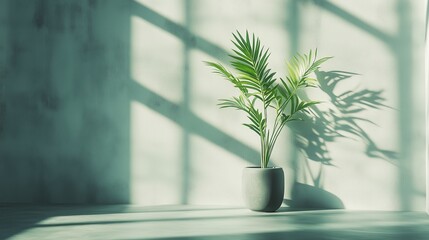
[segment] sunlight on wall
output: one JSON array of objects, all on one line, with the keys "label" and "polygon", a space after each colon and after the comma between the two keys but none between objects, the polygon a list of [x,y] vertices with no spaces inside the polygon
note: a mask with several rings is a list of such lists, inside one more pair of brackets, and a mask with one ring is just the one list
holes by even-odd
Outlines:
[{"label": "sunlight on wall", "polygon": [[192,135],[190,144],[191,144],[193,150],[191,156],[191,182],[189,203],[194,204],[230,205],[242,205],[241,198],[241,174],[242,170],[246,165],[243,160],[226,151],[220,147],[213,144],[201,137]]},{"label": "sunlight on wall", "polygon": [[[131,189],[131,202],[145,205],[164,204],[176,204],[180,202],[181,181],[182,177],[180,156],[182,151],[181,138],[183,131],[176,123],[144,105],[145,104],[134,100],[131,104]],[[180,57],[183,53],[183,43],[172,36],[146,22],[140,18],[133,16],[131,20],[131,58],[131,80],[137,82],[136,87],[143,86],[149,91],[156,93],[159,97],[172,102],[179,102],[182,98],[182,73],[183,61]],[[169,6],[169,14],[175,16],[181,13],[179,4]],[[154,99],[155,106],[160,103]],[[136,91],[140,96],[145,94]]]},{"label": "sunlight on wall", "polygon": [[[192,71],[186,69],[188,65],[197,66],[206,73],[208,69],[202,64],[202,59],[188,60],[185,45],[177,36],[183,36],[185,32],[169,33],[158,27],[153,26],[140,17],[134,15],[131,19],[132,29],[132,65],[131,74],[137,101],[133,101],[131,105],[131,151],[132,175],[131,179],[132,203],[145,205],[190,203],[237,204],[241,202],[240,184],[243,161],[218,147],[224,139],[228,144],[228,137],[222,129],[207,120],[216,119],[218,112],[214,112],[216,95],[211,94],[209,99],[205,98],[207,91],[195,89],[193,80],[197,78]],[[144,7],[149,6],[160,13],[165,20],[167,29],[172,25],[182,23],[183,19],[182,2],[176,0],[175,5],[164,6],[155,2],[145,2]],[[210,118],[204,118],[194,110],[194,103],[212,111],[200,112],[210,114]],[[209,92],[213,93],[212,83],[203,78]],[[226,86],[222,86],[219,90],[221,93]],[[195,81],[195,85],[199,87],[200,82]],[[142,96],[150,93],[152,97]],[[189,99],[195,99],[191,104]]]},{"label": "sunlight on wall", "polygon": [[132,57],[131,74],[132,80],[135,81],[165,98],[174,102],[178,102],[182,100],[182,90],[183,60],[181,57],[183,54],[183,43],[173,36],[158,28],[154,27],[140,18],[134,16],[131,18],[132,34],[131,53]]},{"label": "sunlight on wall", "polygon": [[[348,209],[388,210],[393,209],[422,209],[424,202],[424,172],[420,168],[424,156],[423,135],[417,130],[423,127],[424,108],[421,104],[423,71],[421,63],[423,44],[418,35],[423,32],[424,18],[420,3],[410,3],[402,0],[353,2],[335,1],[275,1],[270,4],[249,0],[233,2],[227,0],[213,1],[141,1],[137,3],[140,9],[132,18],[132,75],[138,95],[147,95],[132,103],[132,182],[133,202],[149,205],[167,203],[218,204],[241,204],[241,170],[244,166],[258,164],[258,141],[254,134],[240,125],[247,120],[243,114],[232,110],[220,110],[216,107],[217,99],[226,98],[236,93],[228,83],[213,73],[202,61],[212,60],[225,63],[227,53],[231,46],[231,33],[237,29],[255,32],[272,52],[271,66],[281,77],[285,75],[284,61],[297,52],[306,52],[310,49],[318,48],[320,56],[335,56],[324,65],[318,74],[323,90],[307,93],[310,97],[327,101],[315,110],[317,117],[292,125],[280,138],[273,155],[273,163],[283,167],[286,173],[286,199],[292,197],[291,189],[295,182],[326,191],[338,197]],[[412,115],[411,125],[405,121]],[[407,73],[412,79],[406,79]]]},{"label": "sunlight on wall", "polygon": [[182,131],[180,127],[175,124],[171,121],[144,106],[140,103],[135,101],[131,103],[131,144],[131,202],[144,205],[165,204],[177,204],[180,200],[180,194],[181,168],[179,158],[181,154],[181,147],[180,143]]}]

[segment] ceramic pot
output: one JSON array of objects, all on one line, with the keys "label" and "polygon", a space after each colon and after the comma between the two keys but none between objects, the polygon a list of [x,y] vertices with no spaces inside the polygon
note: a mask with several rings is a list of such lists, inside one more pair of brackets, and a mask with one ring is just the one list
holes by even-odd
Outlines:
[{"label": "ceramic pot", "polygon": [[273,212],[277,210],[281,205],[283,201],[284,195],[284,173],[282,168],[275,167],[273,168],[247,167],[243,170],[242,182],[243,186],[243,193],[244,201],[247,207],[251,210],[256,211],[269,212]]}]

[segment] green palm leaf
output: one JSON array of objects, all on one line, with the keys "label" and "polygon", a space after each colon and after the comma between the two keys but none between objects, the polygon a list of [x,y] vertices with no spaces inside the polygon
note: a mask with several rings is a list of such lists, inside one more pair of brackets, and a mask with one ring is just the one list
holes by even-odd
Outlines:
[{"label": "green palm leaf", "polygon": [[[268,66],[268,62],[270,55],[270,51],[262,46],[260,40],[254,34],[250,35],[247,31],[244,36],[238,31],[233,34],[232,44],[236,47],[232,49],[231,60],[231,66],[236,70],[237,74],[234,74],[221,64],[212,62],[206,62],[214,71],[214,73],[219,74],[231,83],[240,91],[240,95],[231,99],[220,99],[218,104],[220,108],[231,108],[246,112],[249,123],[242,124],[259,135],[261,147],[261,167],[267,167],[270,157],[276,141],[281,131],[287,122],[298,120],[297,114],[301,112],[311,112],[311,107],[319,103],[318,101],[302,101],[298,95],[298,90],[302,88],[318,86],[318,81],[310,75],[319,68],[321,64],[328,60],[330,57],[317,59],[317,50],[311,51],[307,54],[302,55],[298,54],[291,59],[286,65],[289,74],[278,83],[274,73]],[[274,117],[274,125],[269,129],[267,125],[268,120],[268,107],[275,109],[276,114]]]}]

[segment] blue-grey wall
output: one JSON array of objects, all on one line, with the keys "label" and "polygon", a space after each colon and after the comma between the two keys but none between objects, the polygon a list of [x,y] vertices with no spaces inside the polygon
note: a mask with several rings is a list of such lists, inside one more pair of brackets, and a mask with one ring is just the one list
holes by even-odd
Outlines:
[{"label": "blue-grey wall", "polygon": [[241,172],[243,167],[258,163],[259,146],[256,135],[241,126],[247,117],[236,111],[218,110],[217,99],[235,95],[234,89],[204,65],[203,61],[212,60],[227,64],[231,33],[237,29],[253,31],[271,51],[270,65],[282,78],[286,73],[284,62],[296,53],[318,48],[320,56],[334,56],[317,74],[322,86],[322,91],[306,92],[307,96],[325,101],[315,109],[316,118],[290,125],[280,137],[273,155],[272,164],[282,166],[287,174],[285,202],[344,206],[349,209],[422,210],[425,202],[424,141],[424,53],[424,25],[426,5],[424,1],[392,0],[371,1],[319,0],[274,0],[267,2],[256,0],[123,0],[35,0],[2,0],[0,4],[0,202],[77,203],[196,204],[216,204],[241,205]]},{"label": "blue-grey wall", "polygon": [[127,1],[55,1],[45,0],[29,1],[1,0],[0,5],[0,202],[81,203],[129,203],[129,101],[127,91],[127,83],[129,79],[129,10]]}]

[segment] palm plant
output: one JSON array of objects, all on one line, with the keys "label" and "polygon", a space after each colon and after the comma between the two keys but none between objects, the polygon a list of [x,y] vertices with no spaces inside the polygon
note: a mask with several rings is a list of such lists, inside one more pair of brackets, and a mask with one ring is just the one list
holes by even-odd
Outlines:
[{"label": "palm plant", "polygon": [[215,73],[222,75],[225,79],[232,83],[239,91],[239,95],[230,99],[220,99],[219,108],[232,108],[245,111],[250,122],[242,124],[258,134],[260,139],[261,155],[261,168],[267,168],[273,149],[278,137],[286,123],[300,119],[297,113],[304,112],[311,112],[310,106],[320,103],[317,101],[304,101],[297,95],[300,89],[311,87],[318,87],[318,80],[309,75],[317,70],[321,64],[331,57],[326,57],[317,59],[317,49],[304,55],[298,54],[287,63],[288,75],[284,79],[277,79],[274,72],[268,67],[268,59],[270,55],[269,49],[261,46],[260,39],[253,34],[250,38],[248,31],[244,36],[237,31],[233,36],[232,42],[236,48],[232,50],[231,59],[231,64],[238,74],[234,74],[221,64],[213,62],[206,62],[209,66],[213,68]]}]

